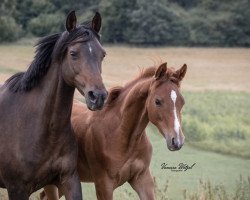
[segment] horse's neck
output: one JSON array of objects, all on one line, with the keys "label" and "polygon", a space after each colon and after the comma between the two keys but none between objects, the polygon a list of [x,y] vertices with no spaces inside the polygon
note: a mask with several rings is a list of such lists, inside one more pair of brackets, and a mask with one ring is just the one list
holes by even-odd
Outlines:
[{"label": "horse's neck", "polygon": [[66,84],[62,77],[60,65],[59,67],[57,64],[53,64],[50,68],[47,75],[46,75],[41,83],[42,92],[41,93],[41,98],[45,98],[44,100],[43,109],[42,113],[43,112],[47,118],[51,130],[55,131],[55,132],[59,131],[69,124],[72,107],[74,91],[74,88]]},{"label": "horse's neck", "polygon": [[146,103],[148,95],[148,91],[150,86],[151,80],[151,78],[148,79],[139,81],[133,88],[132,87],[128,94],[125,98],[121,109],[121,122],[119,130],[119,143],[122,143],[122,149],[121,147],[119,148],[123,151],[127,151],[129,147],[133,147],[141,138],[144,131],[149,122],[149,121],[146,108]]}]

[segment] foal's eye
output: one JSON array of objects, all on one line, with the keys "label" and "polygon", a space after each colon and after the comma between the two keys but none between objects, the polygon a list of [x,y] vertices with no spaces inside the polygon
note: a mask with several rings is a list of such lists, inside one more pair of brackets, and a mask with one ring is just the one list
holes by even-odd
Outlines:
[{"label": "foal's eye", "polygon": [[77,52],[73,51],[70,51],[70,55],[73,57],[76,57],[77,56]]},{"label": "foal's eye", "polygon": [[161,101],[158,99],[156,99],[155,102],[156,105],[159,106],[161,105]]}]

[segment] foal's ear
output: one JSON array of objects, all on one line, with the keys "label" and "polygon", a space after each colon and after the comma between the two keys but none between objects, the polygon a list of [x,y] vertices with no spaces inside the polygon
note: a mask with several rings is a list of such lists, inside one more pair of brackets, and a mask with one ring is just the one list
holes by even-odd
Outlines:
[{"label": "foal's ear", "polygon": [[68,32],[69,32],[73,31],[76,27],[77,17],[76,19],[75,11],[71,11],[68,15],[66,21],[66,28]]},{"label": "foal's ear", "polygon": [[180,81],[184,78],[187,70],[187,66],[185,63],[181,68],[174,73],[174,76]]},{"label": "foal's ear", "polygon": [[95,15],[92,20],[92,24],[90,25],[92,25],[92,29],[96,32],[98,33],[100,30],[102,22],[102,20],[101,16],[99,12],[96,12]]},{"label": "foal's ear", "polygon": [[167,70],[167,63],[162,63],[158,68],[155,73],[155,79],[157,80],[164,76]]}]

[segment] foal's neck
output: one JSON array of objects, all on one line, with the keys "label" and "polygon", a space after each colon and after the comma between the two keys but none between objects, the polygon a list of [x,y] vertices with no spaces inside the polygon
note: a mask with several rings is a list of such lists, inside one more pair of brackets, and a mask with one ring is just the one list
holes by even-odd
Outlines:
[{"label": "foal's neck", "polygon": [[120,129],[121,132],[119,141],[123,143],[123,151],[127,151],[128,147],[133,147],[141,138],[144,131],[149,122],[149,121],[146,108],[146,102],[148,95],[148,93],[152,78],[148,78],[143,80],[142,80],[137,83],[130,90],[125,98],[123,102],[121,114],[122,115]]}]

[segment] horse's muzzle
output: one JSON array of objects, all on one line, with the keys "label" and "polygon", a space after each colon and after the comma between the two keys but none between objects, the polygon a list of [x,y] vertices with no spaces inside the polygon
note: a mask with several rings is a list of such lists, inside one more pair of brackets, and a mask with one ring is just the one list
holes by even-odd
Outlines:
[{"label": "horse's muzzle", "polygon": [[101,110],[103,108],[106,98],[107,100],[108,92],[105,90],[99,90],[95,91],[89,91],[86,96],[85,95],[87,105],[89,109],[93,111],[97,110]]}]

